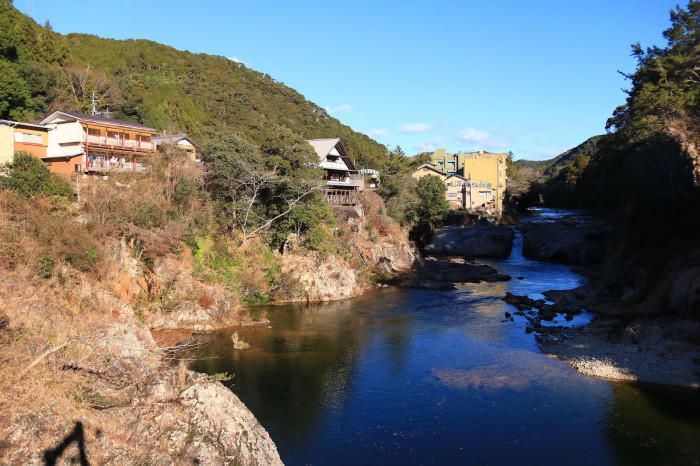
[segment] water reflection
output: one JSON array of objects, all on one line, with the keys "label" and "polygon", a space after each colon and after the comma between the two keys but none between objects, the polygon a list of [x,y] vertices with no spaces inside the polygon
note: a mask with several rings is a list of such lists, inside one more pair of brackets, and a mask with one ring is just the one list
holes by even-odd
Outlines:
[{"label": "water reflection", "polygon": [[[513,309],[500,299],[507,292],[535,297],[543,290],[573,288],[582,282],[567,266],[535,263],[522,258],[518,242],[510,259],[491,262],[497,269],[514,277],[510,282],[465,285],[454,291],[384,289],[355,300],[321,305],[260,308],[271,321],[271,328],[238,328],[239,335],[252,346],[248,351],[233,351],[229,331],[203,336],[210,342],[193,369],[211,373],[230,372],[234,377],[228,383],[269,431],[286,464],[622,464],[682,462],[691,465],[697,456],[698,417],[668,404],[664,395],[657,396],[636,388],[582,376],[560,361],[541,355],[532,335],[524,333],[525,321],[503,322],[504,312]],[[697,397],[683,402],[698,407]]]},{"label": "water reflection", "polygon": [[700,463],[700,392],[684,390],[672,391],[641,387],[630,384],[615,383],[613,390],[613,398],[609,405],[609,415],[605,433],[619,464],[642,465],[691,465]]}]

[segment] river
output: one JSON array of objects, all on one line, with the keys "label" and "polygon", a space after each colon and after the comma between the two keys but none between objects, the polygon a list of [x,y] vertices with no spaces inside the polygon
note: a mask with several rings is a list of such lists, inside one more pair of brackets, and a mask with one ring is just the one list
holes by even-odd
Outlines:
[{"label": "river", "polygon": [[[211,374],[228,374],[231,379],[224,382],[248,406],[271,435],[285,464],[533,464],[697,464],[700,460],[700,402],[697,392],[659,390],[583,376],[561,361],[547,357],[538,350],[533,334],[525,334],[526,321],[516,315],[513,322],[504,319],[504,312],[515,310],[500,299],[508,292],[540,299],[540,292],[551,289],[569,289],[582,284],[584,279],[566,266],[531,261],[522,257],[520,240],[518,236],[509,259],[484,261],[514,278],[508,282],[469,284],[452,291],[381,289],[354,300],[326,304],[261,307],[254,312],[271,320],[270,328],[238,328],[237,332],[252,347],[244,351],[232,350],[231,330],[198,336],[206,344],[190,368]],[[562,212],[541,210],[540,219],[562,216]],[[591,317],[583,313],[568,324],[579,325]]]}]

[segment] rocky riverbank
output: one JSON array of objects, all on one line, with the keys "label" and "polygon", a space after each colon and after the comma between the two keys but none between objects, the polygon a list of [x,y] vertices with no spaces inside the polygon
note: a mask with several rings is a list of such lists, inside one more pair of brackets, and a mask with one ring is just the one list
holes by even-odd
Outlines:
[{"label": "rocky riverbank", "polygon": [[572,328],[552,327],[543,327],[536,337],[540,349],[550,356],[565,360],[576,370],[586,375],[612,380],[700,388],[700,348],[697,344],[700,326],[697,322],[670,318],[640,319],[627,323],[618,319],[601,317],[584,326]]},{"label": "rocky riverbank", "polygon": [[[591,280],[588,284],[572,290],[551,290],[543,293],[547,299],[534,300],[526,296],[505,295],[504,300],[517,308],[513,313],[527,319],[526,333],[535,332],[538,344],[545,353],[564,360],[581,373],[606,379],[700,388],[700,325],[697,320],[697,310],[700,303],[700,248],[692,241],[683,243],[688,247],[667,247],[659,245],[652,251],[630,251],[628,247],[615,245],[622,241],[618,234],[613,241],[612,228],[599,221],[573,217],[562,220],[528,221],[518,226],[523,235],[523,255],[531,259],[580,265],[595,265],[585,271]],[[596,316],[589,324],[575,327],[555,325],[551,323],[559,314],[565,316],[568,322],[581,311],[593,312]]]},{"label": "rocky riverbank", "polygon": [[[0,376],[2,383],[0,394],[0,430],[3,440],[0,444],[0,462],[7,464],[35,464],[79,458],[94,464],[170,464],[177,463],[266,465],[281,463],[276,447],[265,430],[237,397],[215,379],[189,371],[182,363],[177,367],[167,363],[175,352],[156,345],[147,325],[141,322],[130,307],[112,293],[78,275],[67,272],[63,279],[75,280],[73,288],[59,288],[56,283],[30,281],[20,273],[6,273],[0,280],[0,298],[4,304],[0,322]],[[186,344],[196,346],[196,341],[189,340]]]}]

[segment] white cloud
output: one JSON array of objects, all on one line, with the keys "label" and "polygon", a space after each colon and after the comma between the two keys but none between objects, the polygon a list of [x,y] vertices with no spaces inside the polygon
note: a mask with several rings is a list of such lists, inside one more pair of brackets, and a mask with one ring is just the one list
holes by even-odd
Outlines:
[{"label": "white cloud", "polygon": [[416,134],[425,132],[431,129],[430,125],[423,123],[414,123],[412,124],[407,124],[402,126],[398,128],[398,131],[405,134]]},{"label": "white cloud", "polygon": [[333,114],[338,114],[349,113],[353,110],[352,109],[350,104],[344,104],[334,107],[330,107],[328,106],[324,107],[327,112]]},{"label": "white cloud", "polygon": [[374,129],[369,131],[369,135],[380,138],[384,138],[388,137],[388,131],[384,129]]},{"label": "white cloud", "polygon": [[246,65],[246,63],[237,57],[233,56],[234,57],[226,57],[230,60],[234,62],[239,63],[245,65]]},{"label": "white cloud", "polygon": [[427,140],[413,145],[414,149],[420,152],[429,152],[434,151],[443,143],[444,139],[442,136],[437,136],[431,140]]},{"label": "white cloud", "polygon": [[477,130],[473,128],[466,128],[460,131],[458,139],[462,142],[468,144],[481,144],[489,140],[491,136],[486,132]]}]

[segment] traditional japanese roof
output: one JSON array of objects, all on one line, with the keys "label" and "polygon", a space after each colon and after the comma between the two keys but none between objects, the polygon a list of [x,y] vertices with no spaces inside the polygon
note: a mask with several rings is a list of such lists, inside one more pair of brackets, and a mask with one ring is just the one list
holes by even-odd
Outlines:
[{"label": "traditional japanese roof", "polygon": [[165,135],[157,136],[153,137],[153,141],[158,145],[165,143],[172,144],[177,144],[183,140],[196,147],[196,144],[184,134],[178,134],[176,135]]},{"label": "traditional japanese roof", "polygon": [[131,128],[153,133],[157,132],[156,129],[136,122],[114,119],[93,115],[89,115],[66,111],[60,110],[62,111],[54,111],[41,121],[40,124],[45,124],[51,120],[56,116],[61,115],[67,116],[75,119],[79,121],[89,122],[112,126]]},{"label": "traditional japanese roof", "polygon": [[340,138],[327,138],[323,139],[315,139],[306,141],[314,148],[321,161],[324,161],[329,154],[335,149],[340,157],[342,158],[349,170],[355,171],[356,169],[351,159],[347,150],[343,144]]},{"label": "traditional japanese roof", "polygon": [[425,168],[427,168],[435,172],[440,175],[446,176],[448,175],[444,172],[438,169],[434,164],[430,162],[427,162],[417,167],[413,170],[414,173],[419,171]]},{"label": "traditional japanese roof", "polygon": [[458,178],[464,181],[468,181],[468,179],[462,176],[455,173],[456,174],[451,174],[447,176],[447,179],[454,177]]}]

